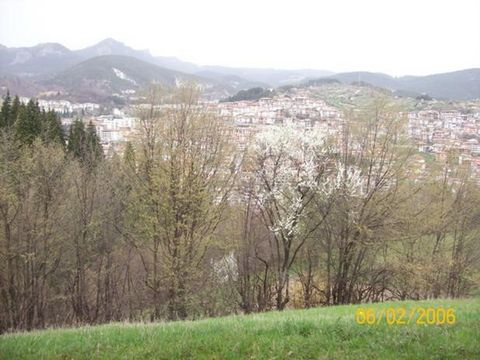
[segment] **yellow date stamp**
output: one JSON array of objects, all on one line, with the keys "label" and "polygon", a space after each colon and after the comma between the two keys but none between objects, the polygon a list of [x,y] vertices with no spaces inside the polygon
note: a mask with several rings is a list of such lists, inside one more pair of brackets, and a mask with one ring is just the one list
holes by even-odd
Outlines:
[{"label": "yellow date stamp", "polygon": [[456,316],[454,308],[434,307],[413,307],[408,309],[404,307],[387,307],[379,309],[364,307],[358,307],[355,312],[355,320],[357,324],[364,325],[378,325],[385,322],[388,325],[408,325],[412,324],[417,325],[452,325],[456,323]]}]

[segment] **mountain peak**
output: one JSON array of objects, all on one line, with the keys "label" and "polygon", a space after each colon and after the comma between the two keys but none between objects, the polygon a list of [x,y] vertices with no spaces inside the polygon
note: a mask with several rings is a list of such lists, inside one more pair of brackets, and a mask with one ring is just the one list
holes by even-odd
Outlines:
[{"label": "mountain peak", "polygon": [[63,45],[59,43],[51,42],[47,42],[45,43],[40,43],[33,47],[33,49],[48,49],[66,52],[70,52],[70,50]]},{"label": "mountain peak", "polygon": [[109,55],[121,55],[135,57],[142,60],[152,62],[153,58],[147,50],[136,50],[128,46],[121,42],[109,37],[92,46],[76,51],[77,54],[84,60],[98,56]]},{"label": "mountain peak", "polygon": [[114,45],[121,46],[125,46],[125,44],[110,37],[101,41],[95,45],[93,46],[104,45],[110,45],[110,46]]}]

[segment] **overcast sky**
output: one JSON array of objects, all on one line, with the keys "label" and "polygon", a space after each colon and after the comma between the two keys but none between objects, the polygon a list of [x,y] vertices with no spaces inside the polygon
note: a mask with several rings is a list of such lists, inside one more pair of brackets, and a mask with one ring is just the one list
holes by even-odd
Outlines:
[{"label": "overcast sky", "polygon": [[109,36],[137,49],[149,49],[153,55],[172,56],[199,64],[253,67],[329,69],[336,72],[360,70],[384,72],[394,75],[421,75],[476,67],[480,67],[480,0],[251,0],[84,0],[80,1],[62,0],[0,0],[0,44],[8,46],[30,46],[44,42],[58,42],[72,49],[77,49],[91,45]]}]

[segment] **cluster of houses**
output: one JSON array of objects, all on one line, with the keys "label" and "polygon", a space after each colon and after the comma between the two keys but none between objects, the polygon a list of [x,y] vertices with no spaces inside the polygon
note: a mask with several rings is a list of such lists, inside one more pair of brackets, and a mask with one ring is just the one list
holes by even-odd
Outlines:
[{"label": "cluster of houses", "polygon": [[[52,110],[61,115],[76,114],[94,113],[100,109],[100,105],[95,103],[73,103],[69,101],[65,100],[45,100],[39,99],[38,102],[39,106],[47,111]],[[27,104],[30,99],[26,97],[21,97],[20,101]]]},{"label": "cluster of houses", "polygon": [[447,157],[461,165],[469,166],[476,173],[480,176],[480,108],[473,111],[468,112],[457,110],[426,110],[408,113],[408,132],[418,146],[420,152],[430,154],[440,161],[446,161]]},{"label": "cluster of houses", "polygon": [[[112,114],[95,116],[84,116],[83,121],[87,124],[91,124],[94,126],[103,148],[106,153],[113,150],[117,151],[122,149],[126,141],[131,140],[137,125],[137,119],[127,115],[122,111],[114,108]],[[73,117],[69,117],[67,118],[62,118],[62,124],[65,130],[68,130],[75,118]]]},{"label": "cluster of houses", "polygon": [[[313,96],[309,89],[297,89],[297,91],[257,100],[232,102],[205,102],[204,106],[224,119],[234,124],[234,140],[239,149],[243,149],[256,133],[267,130],[273,126],[284,125],[293,125],[303,128],[316,128],[328,135],[335,135],[341,132],[344,121],[343,113],[337,108],[330,105],[320,97]],[[468,166],[480,176],[480,107],[467,110],[421,110],[408,113],[408,133],[418,147],[419,154],[425,154],[439,161],[443,161],[453,156],[458,164]],[[115,108],[109,115],[93,115],[99,111],[99,104],[76,104],[60,100],[39,100],[39,105],[48,110],[53,110],[61,114],[69,114],[81,111],[87,115],[83,117],[85,121],[93,124],[105,150],[121,149],[126,141],[131,139],[137,127],[137,119]],[[420,169],[425,169],[425,157],[417,156],[416,161]],[[73,117],[62,117],[62,123],[67,128],[73,120]]]},{"label": "cluster of houses", "polygon": [[258,132],[268,130],[271,126],[282,125],[294,125],[303,128],[318,128],[326,134],[331,135],[338,133],[341,127],[343,117],[341,111],[333,107],[326,104],[323,100],[307,96],[302,93],[296,93],[295,96],[283,95],[251,101],[246,101],[219,103],[217,110],[218,114],[224,119],[232,121],[235,127],[234,134],[234,140],[242,150],[251,138]]}]

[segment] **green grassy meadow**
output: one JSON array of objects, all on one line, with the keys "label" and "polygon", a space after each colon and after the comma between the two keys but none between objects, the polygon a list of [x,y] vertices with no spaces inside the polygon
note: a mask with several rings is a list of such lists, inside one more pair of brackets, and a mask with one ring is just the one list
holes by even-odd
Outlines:
[{"label": "green grassy meadow", "polygon": [[[480,359],[480,298],[459,300],[411,301],[341,306],[237,316],[191,321],[164,323],[138,323],[134,324],[116,323],[98,326],[64,329],[57,329],[0,335],[0,359],[357,359]],[[454,309],[456,320],[455,325],[388,325],[384,319],[375,325],[360,325],[355,322],[355,311],[360,307],[373,307],[378,314],[385,308],[404,308],[408,310],[417,307],[441,307]]]}]

